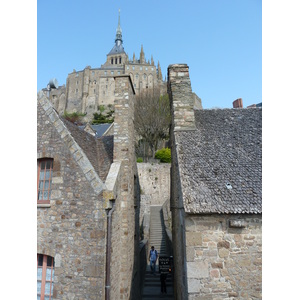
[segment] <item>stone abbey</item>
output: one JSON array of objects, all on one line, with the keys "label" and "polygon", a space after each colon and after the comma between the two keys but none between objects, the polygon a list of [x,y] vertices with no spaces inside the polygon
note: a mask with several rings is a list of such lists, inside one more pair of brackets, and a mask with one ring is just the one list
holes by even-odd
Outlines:
[{"label": "stone abbey", "polygon": [[[139,59],[136,58],[134,52],[130,60],[124,49],[123,44],[122,31],[120,23],[120,11],[119,13],[118,24],[115,39],[115,44],[107,56],[106,62],[99,68],[92,68],[88,65],[84,70],[78,71],[75,70],[67,76],[66,84],[55,89],[50,89],[49,98],[52,104],[59,114],[63,114],[66,110],[69,113],[77,112],[78,113],[86,113],[88,119],[90,119],[94,113],[98,111],[100,105],[114,105],[115,81],[113,77],[125,75],[130,75],[131,79],[136,95],[138,95],[143,91],[150,91],[156,89],[162,94],[167,92],[167,86],[166,82],[162,77],[161,67],[158,60],[157,67],[151,55],[151,61],[146,61],[145,54],[142,45]],[[44,93],[48,90],[44,88]]]},{"label": "stone abbey", "polygon": [[[167,300],[262,300],[262,107],[242,109],[239,104],[234,109],[203,109],[192,89],[188,64],[170,64],[167,71],[167,82],[163,80],[159,64],[155,66],[153,61],[146,63],[143,48],[138,59],[129,60],[124,50],[119,16],[115,45],[107,55],[107,61],[99,68],[86,67],[83,71],[69,73],[65,87],[49,82],[50,87],[39,92],[37,96],[37,299],[66,300],[144,300],[163,298]],[[159,88],[163,94],[167,87],[171,107],[170,142],[172,160],[170,164],[150,163],[137,163],[135,145],[136,137],[134,113],[137,95],[143,91]],[[114,105],[115,114],[113,126],[102,135],[92,134],[61,116],[65,111],[86,113],[88,120],[100,105]],[[160,294],[160,278],[149,273],[148,254],[153,244],[161,257],[168,257],[172,262],[166,283],[168,294]]]}]

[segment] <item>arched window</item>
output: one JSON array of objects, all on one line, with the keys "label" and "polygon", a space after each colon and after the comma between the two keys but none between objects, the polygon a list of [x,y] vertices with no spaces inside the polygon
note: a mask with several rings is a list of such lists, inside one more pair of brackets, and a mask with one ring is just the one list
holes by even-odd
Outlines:
[{"label": "arched window", "polygon": [[37,300],[49,300],[53,299],[53,289],[54,269],[54,258],[50,256],[39,254],[37,256]]},{"label": "arched window", "polygon": [[37,180],[37,203],[40,204],[50,204],[51,184],[52,180],[53,166],[53,159],[51,158],[41,158],[43,159],[38,159],[37,164],[38,169]]}]

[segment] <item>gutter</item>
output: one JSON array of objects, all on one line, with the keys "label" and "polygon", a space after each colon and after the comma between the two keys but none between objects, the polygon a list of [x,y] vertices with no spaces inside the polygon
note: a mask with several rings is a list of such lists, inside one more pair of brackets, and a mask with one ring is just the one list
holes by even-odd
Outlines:
[{"label": "gutter", "polygon": [[115,204],[113,200],[112,202],[112,208],[108,210],[107,217],[107,234],[106,253],[106,271],[105,290],[105,300],[110,300],[110,289],[111,287],[110,274],[111,252],[111,240],[112,232],[111,234],[112,228],[112,215],[115,209]]}]

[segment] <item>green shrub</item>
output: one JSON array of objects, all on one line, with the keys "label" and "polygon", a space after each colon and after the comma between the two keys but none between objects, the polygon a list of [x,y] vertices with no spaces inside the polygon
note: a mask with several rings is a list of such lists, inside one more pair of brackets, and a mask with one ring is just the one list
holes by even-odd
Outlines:
[{"label": "green shrub", "polygon": [[144,160],[140,157],[138,157],[137,160],[138,163],[142,163],[143,161]]},{"label": "green shrub", "polygon": [[82,118],[87,114],[85,113],[79,113],[77,112],[69,113],[66,111],[64,111],[64,118],[69,121],[78,125],[82,125],[83,124],[82,122]]},{"label": "green shrub", "polygon": [[158,150],[155,155],[156,160],[157,159],[160,159],[160,162],[165,163],[170,163],[171,161],[171,149],[169,148],[165,148]]}]

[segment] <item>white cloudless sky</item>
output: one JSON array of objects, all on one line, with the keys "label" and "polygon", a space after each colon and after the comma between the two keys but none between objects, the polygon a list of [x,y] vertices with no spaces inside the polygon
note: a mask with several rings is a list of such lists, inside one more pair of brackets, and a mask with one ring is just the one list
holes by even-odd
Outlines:
[{"label": "white cloudless sky", "polygon": [[179,0],[150,1],[128,0],[105,1],[93,0],[55,0],[47,1],[37,0],[37,90],[44,88],[51,78],[57,78],[59,85],[66,84],[66,77],[74,70],[82,70],[88,65],[95,69],[105,63],[107,53],[113,48],[118,19],[118,10],[121,9],[121,25],[125,51],[131,59],[134,52],[138,59],[142,44],[147,60],[151,60],[152,55],[156,65],[159,60],[164,78],[167,74],[168,65],[176,63],[185,63],[189,66],[192,89],[202,100],[203,108],[231,108],[234,100],[242,97],[245,106],[262,102],[262,5],[261,0]]}]

